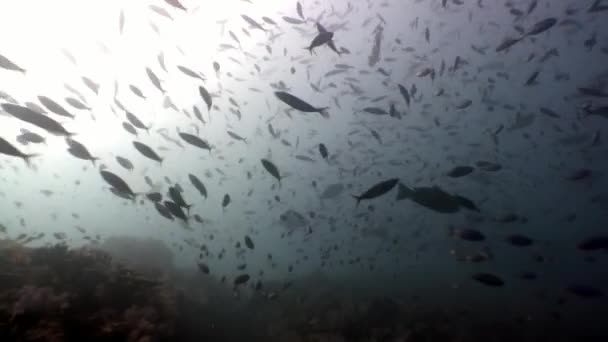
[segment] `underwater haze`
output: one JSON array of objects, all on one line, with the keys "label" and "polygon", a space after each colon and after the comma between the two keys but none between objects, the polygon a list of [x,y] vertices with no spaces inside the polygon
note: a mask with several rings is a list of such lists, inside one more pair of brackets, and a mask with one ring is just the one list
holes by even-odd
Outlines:
[{"label": "underwater haze", "polygon": [[7,341],[465,341],[607,341],[605,319],[608,315],[608,143],[608,0],[333,0],[329,1],[235,0],[56,1],[20,0],[0,4],[0,177],[0,323],[0,340]]}]

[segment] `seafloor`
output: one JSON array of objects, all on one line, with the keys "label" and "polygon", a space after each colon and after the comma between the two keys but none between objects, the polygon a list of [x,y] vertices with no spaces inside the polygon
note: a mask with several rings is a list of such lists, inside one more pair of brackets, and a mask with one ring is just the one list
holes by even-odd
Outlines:
[{"label": "seafloor", "polygon": [[[285,283],[267,283],[262,287],[246,286],[236,290],[229,283],[224,284],[201,272],[173,270],[170,274],[137,265],[135,270],[114,261],[109,252],[91,248],[70,249],[64,246],[29,248],[10,240],[2,240],[0,251],[0,341],[138,341],[402,341],[510,341],[608,341],[608,334],[604,334],[606,318],[591,315],[565,319],[556,312],[547,315],[533,316],[526,312],[514,313],[491,303],[482,307],[453,303],[425,304],[424,298],[401,297],[378,291],[357,291],[346,282],[333,285],[315,274]],[[134,241],[124,244],[132,249]]]}]

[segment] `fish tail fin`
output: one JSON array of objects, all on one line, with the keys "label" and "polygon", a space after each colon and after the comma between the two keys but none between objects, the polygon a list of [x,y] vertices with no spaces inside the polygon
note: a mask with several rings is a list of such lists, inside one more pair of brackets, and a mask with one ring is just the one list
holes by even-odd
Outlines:
[{"label": "fish tail fin", "polygon": [[327,119],[329,118],[329,114],[327,110],[330,108],[328,107],[324,107],[319,110],[319,114],[320,113],[322,117]]},{"label": "fish tail fin", "polygon": [[100,159],[96,157],[92,157],[90,160],[92,163],[95,168],[96,166],[96,161]]},{"label": "fish tail fin", "polygon": [[191,204],[189,204],[185,206],[187,211],[187,215],[189,216],[189,214],[190,210],[193,205]]},{"label": "fish tail fin", "polygon": [[31,161],[32,158],[39,156],[39,154],[35,153],[33,154],[26,154],[22,156],[22,158],[28,167],[30,167],[32,166]]},{"label": "fish tail fin", "polygon": [[362,197],[360,196],[355,195],[351,195],[352,198],[356,199],[356,206],[358,207],[362,199]]}]

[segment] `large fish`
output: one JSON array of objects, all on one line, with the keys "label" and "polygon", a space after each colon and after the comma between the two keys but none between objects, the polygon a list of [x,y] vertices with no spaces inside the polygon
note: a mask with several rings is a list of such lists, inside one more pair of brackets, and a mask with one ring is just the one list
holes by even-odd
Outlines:
[{"label": "large fish", "polygon": [[51,133],[56,135],[60,135],[69,137],[75,134],[69,132],[60,124],[54,120],[47,116],[23,106],[16,105],[7,103],[1,105],[4,111],[21,120],[27,122],[43,129]]}]

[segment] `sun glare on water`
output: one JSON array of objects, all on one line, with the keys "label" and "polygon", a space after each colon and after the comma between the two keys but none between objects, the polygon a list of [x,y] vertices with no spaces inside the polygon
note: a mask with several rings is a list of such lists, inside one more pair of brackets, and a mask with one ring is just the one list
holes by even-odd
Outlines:
[{"label": "sun glare on water", "polygon": [[[178,115],[163,108],[164,97],[150,82],[146,74],[147,67],[158,73],[173,103],[179,108],[189,108],[200,102],[196,89],[184,81],[183,75],[175,75],[174,69],[167,73],[160,69],[158,58],[161,51],[168,69],[182,64],[213,78],[212,62],[220,58],[216,50],[223,38],[221,34],[223,20],[228,28],[232,20],[242,27],[241,13],[254,16],[277,12],[282,1],[263,1],[254,5],[238,0],[215,2],[181,0],[188,11],[177,10],[162,0],[146,1],[93,0],[89,1],[73,0],[22,0],[1,3],[0,8],[0,28],[4,34],[0,53],[27,70],[25,74],[3,71],[0,81],[0,89],[14,98],[21,104],[29,101],[39,104],[36,96],[46,96],[74,111],[75,119],[52,116],[72,132],[76,132],[80,140],[92,149],[111,150],[124,142],[117,137],[126,135],[120,124],[125,119],[122,112],[112,108],[118,83],[118,93],[130,96],[119,96],[121,103],[155,128],[163,127]],[[64,102],[65,97],[75,96],[66,90],[65,84],[75,88],[85,96],[92,112],[75,110]],[[15,119],[1,115],[0,135],[13,138],[25,124]],[[59,138],[49,138],[45,158],[61,155],[65,157],[65,143]],[[99,94],[95,94],[83,84],[82,77],[87,77],[100,85]],[[129,84],[136,85],[146,96],[145,100],[136,98],[128,89]],[[165,9],[174,19],[169,19],[151,10],[150,5]],[[256,44],[253,39],[243,44]],[[121,33],[121,15],[124,19]],[[74,64],[68,54],[76,60]]]}]

